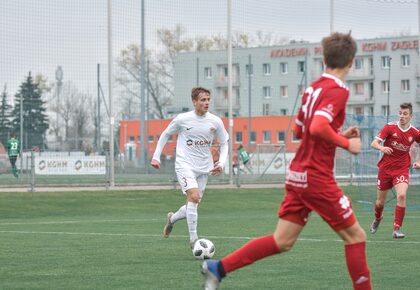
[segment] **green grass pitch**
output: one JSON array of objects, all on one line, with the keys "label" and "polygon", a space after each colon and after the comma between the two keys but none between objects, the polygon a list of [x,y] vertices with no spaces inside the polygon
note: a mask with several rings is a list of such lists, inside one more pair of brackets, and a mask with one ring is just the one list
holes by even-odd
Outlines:
[{"label": "green grass pitch", "polygon": [[[170,238],[162,239],[162,230],[168,210],[175,211],[185,200],[178,190],[157,191],[119,191],[43,193],[0,193],[0,289],[184,289],[201,289],[202,278],[199,272],[200,262],[192,257],[189,246],[187,230],[185,221],[178,221]],[[353,289],[346,269],[342,242],[315,213],[291,252],[270,257],[230,274],[221,284],[222,289]],[[283,189],[230,189],[224,190],[208,189],[199,210],[199,235],[213,241],[216,247],[216,258],[220,258],[244,244],[251,238],[272,233],[277,221],[277,208],[283,197]],[[410,189],[409,204],[403,229],[407,236],[404,240],[391,240],[394,201],[390,202],[383,221],[376,235],[368,235],[367,251],[374,289],[420,289],[420,196],[418,186]],[[352,197],[355,210],[361,224],[367,233],[373,214],[365,205],[374,200],[374,196],[363,195],[365,200],[360,200],[360,187],[343,187],[344,191]]]}]

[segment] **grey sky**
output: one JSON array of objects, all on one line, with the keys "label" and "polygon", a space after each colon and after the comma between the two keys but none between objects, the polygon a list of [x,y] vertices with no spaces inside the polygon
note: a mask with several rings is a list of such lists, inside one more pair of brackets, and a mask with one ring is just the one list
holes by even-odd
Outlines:
[{"label": "grey sky", "polygon": [[[62,65],[64,72],[64,81],[71,81],[82,91],[89,91],[92,95],[96,95],[96,63],[103,63],[103,81],[106,82],[107,42],[107,0],[1,0],[0,5],[0,45],[1,49],[0,64],[0,85],[7,83],[9,94],[14,95],[18,87],[29,71],[47,76],[50,81],[54,81],[54,75],[57,65]],[[233,30],[254,34],[259,30],[272,33],[279,37],[316,42],[329,33],[330,22],[329,0],[233,0]],[[357,39],[399,35],[401,32],[418,35],[417,0],[335,0],[334,19],[334,28],[338,31],[351,31]],[[226,0],[162,0],[158,1],[146,0],[147,49],[160,50],[155,34],[158,28],[173,28],[178,22],[184,26],[189,37],[226,33]],[[114,57],[116,57],[121,49],[131,43],[139,43],[140,35],[140,0],[113,0]]]}]

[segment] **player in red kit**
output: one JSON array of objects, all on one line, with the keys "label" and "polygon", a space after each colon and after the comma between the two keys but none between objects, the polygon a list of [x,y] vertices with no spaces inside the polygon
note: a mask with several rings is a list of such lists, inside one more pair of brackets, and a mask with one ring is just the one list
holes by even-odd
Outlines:
[{"label": "player in red kit", "polygon": [[222,279],[226,274],[264,258],[276,254],[286,252],[292,248],[308,220],[312,211],[317,212],[344,241],[345,253],[348,270],[353,284],[353,288],[359,290],[371,290],[370,272],[367,264],[365,248],[366,235],[355,217],[350,200],[336,184],[333,173],[336,146],[346,149],[353,154],[359,154],[361,147],[358,127],[351,127],[341,133],[339,130],[345,119],[345,108],[350,93],[344,82],[353,62],[357,48],[354,40],[350,34],[334,33],[322,40],[324,62],[326,66],[325,73],[306,89],[296,121],[295,132],[296,137],[301,139],[301,144],[290,166],[286,179],[286,194],[278,212],[279,220],[273,234],[265,236],[252,240],[234,252],[219,261],[212,260],[204,261],[202,267],[202,272],[204,276],[204,288],[208,290],[217,289]]},{"label": "player in red kit", "polygon": [[[395,208],[394,223],[392,238],[404,238],[405,236],[401,231],[403,220],[405,215],[406,201],[406,193],[408,188],[409,178],[409,171],[411,164],[410,149],[414,142],[420,143],[420,134],[419,130],[411,126],[412,112],[412,103],[401,103],[399,113],[399,121],[386,124],[378,134],[371,144],[373,148],[380,151],[384,154],[378,164],[379,169],[377,183],[377,198],[374,208],[374,213],[375,217],[370,228],[370,233],[375,234],[383,217],[383,211],[388,191],[394,187],[397,195],[397,204]],[[420,169],[420,159],[413,164],[413,168]]]}]

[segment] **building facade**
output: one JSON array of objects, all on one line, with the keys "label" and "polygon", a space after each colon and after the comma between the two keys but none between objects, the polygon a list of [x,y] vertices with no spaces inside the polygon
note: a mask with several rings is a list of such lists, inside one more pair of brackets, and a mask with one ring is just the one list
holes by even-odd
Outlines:
[{"label": "building facade", "polygon": [[[281,46],[233,49],[233,67],[232,71],[233,87],[233,97],[232,106],[234,116],[242,117],[257,116],[279,116],[296,114],[300,103],[300,98],[307,86],[321,75],[324,69],[321,44],[300,42]],[[420,84],[418,42],[418,36],[383,38],[357,40],[358,50],[354,64],[347,79],[350,95],[347,112],[351,114],[370,116],[391,115],[397,114],[400,102],[412,102],[415,111],[420,110]],[[212,91],[211,111],[220,116],[227,116],[229,107],[228,96],[228,72],[226,51],[205,51],[207,52],[184,53],[179,54],[175,63],[175,101],[169,112],[175,114],[192,109],[190,95],[191,88],[198,85],[208,88]]]}]

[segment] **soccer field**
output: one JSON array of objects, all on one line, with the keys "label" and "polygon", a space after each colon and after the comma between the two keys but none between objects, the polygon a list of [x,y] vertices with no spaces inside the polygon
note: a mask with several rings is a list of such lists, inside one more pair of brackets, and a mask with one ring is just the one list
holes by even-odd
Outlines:
[{"label": "soccer field", "polygon": [[[177,223],[169,240],[161,238],[167,211],[177,209],[185,199],[178,190],[157,191],[131,191],[43,193],[0,193],[0,289],[201,289],[200,262],[192,257],[188,241],[188,235],[185,220]],[[230,274],[221,285],[221,289],[352,289],[345,264],[342,242],[315,213],[291,252],[271,257]],[[250,238],[272,233],[277,220],[277,208],[283,197],[283,191],[279,189],[234,189],[224,190],[208,189],[199,210],[199,236],[211,239],[217,248],[215,258],[220,258],[247,242]],[[420,206],[419,187],[411,187],[408,202],[413,206],[408,208],[403,229],[407,236],[404,240],[391,240],[394,200],[389,203],[383,221],[377,234],[373,236],[368,233],[367,251],[374,289],[420,289],[420,211],[415,205]],[[366,200],[359,202],[359,187],[344,187],[345,192],[352,197],[356,213],[363,227],[367,232],[372,218],[372,212],[366,209]]]}]

